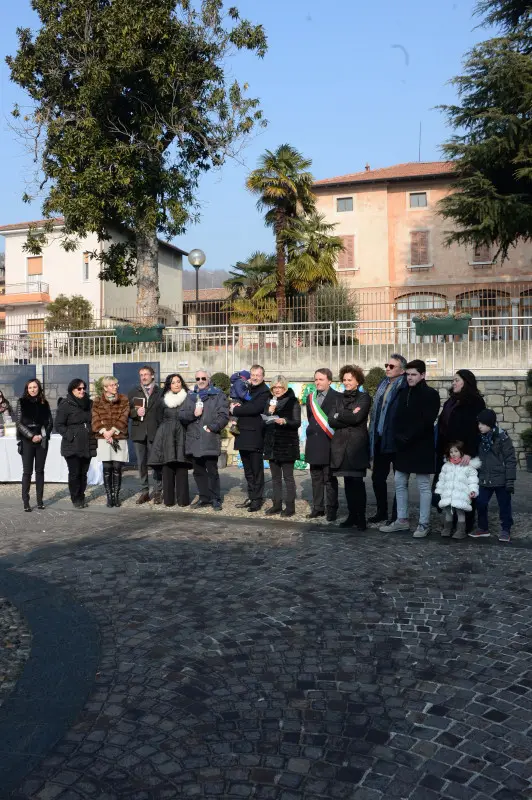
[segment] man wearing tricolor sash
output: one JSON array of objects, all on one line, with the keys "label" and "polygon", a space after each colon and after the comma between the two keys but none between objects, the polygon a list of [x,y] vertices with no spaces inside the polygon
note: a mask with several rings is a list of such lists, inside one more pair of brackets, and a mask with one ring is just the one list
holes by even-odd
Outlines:
[{"label": "man wearing tricolor sash", "polygon": [[331,388],[332,378],[331,370],[327,368],[321,368],[315,371],[314,380],[316,388],[314,392],[309,395],[306,402],[308,425],[306,439],[305,459],[310,466],[313,498],[313,503],[311,511],[306,517],[310,519],[326,515],[328,521],[336,520],[338,508],[338,479],[332,474],[330,466],[330,452],[331,440],[334,432],[328,422],[328,418],[337,408],[339,404],[340,394]]}]

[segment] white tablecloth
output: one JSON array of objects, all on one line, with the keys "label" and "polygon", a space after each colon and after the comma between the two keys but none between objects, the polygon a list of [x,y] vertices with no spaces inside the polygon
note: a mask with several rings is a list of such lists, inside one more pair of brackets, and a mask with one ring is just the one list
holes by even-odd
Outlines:
[{"label": "white tablecloth", "polygon": [[[22,477],[22,459],[18,452],[16,438],[6,437],[0,437],[0,482],[20,482]],[[65,459],[60,455],[61,435],[52,435],[49,445],[45,468],[45,482],[50,483],[66,483],[68,479],[68,469]],[[93,458],[89,467],[88,480],[88,485],[95,485],[103,483],[102,463]]]}]

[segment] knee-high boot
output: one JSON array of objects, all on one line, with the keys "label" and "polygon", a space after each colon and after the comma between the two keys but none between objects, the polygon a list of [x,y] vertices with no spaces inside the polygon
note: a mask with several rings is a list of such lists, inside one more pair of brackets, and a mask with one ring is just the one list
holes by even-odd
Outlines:
[{"label": "knee-high boot", "polygon": [[108,466],[104,463],[103,470],[103,475],[104,487],[106,492],[107,500],[107,507],[114,507],[113,486],[113,471],[112,466]]},{"label": "knee-high boot", "polygon": [[121,464],[115,464],[113,467],[113,499],[115,507],[120,507],[121,503],[119,497],[121,487],[122,477],[122,468]]}]

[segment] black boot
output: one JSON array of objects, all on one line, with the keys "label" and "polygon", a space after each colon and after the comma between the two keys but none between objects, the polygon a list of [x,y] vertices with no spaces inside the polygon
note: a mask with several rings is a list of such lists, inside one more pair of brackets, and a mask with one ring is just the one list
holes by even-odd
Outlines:
[{"label": "black boot", "polygon": [[44,473],[36,473],[36,490],[37,508],[41,510],[45,508],[43,501],[44,487]]},{"label": "black boot", "polygon": [[23,474],[22,479],[21,487],[22,491],[22,497],[24,509],[26,511],[31,511],[30,500],[31,475]]},{"label": "black boot", "polygon": [[110,508],[114,506],[113,489],[113,472],[112,467],[104,465],[103,470],[103,477],[105,492],[106,490],[107,501],[106,505]]},{"label": "black boot", "polygon": [[281,512],[281,516],[286,518],[287,517],[291,517],[295,515],[295,503],[287,500],[285,504],[285,509]]},{"label": "black boot", "polygon": [[122,477],[122,469],[121,465],[113,467],[113,499],[115,507],[120,507],[121,503],[119,497],[121,487]]}]

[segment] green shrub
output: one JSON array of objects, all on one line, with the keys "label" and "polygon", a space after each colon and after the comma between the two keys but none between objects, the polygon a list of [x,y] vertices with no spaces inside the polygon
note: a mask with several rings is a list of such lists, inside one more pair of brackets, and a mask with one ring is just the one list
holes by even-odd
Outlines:
[{"label": "green shrub", "polygon": [[376,366],[370,369],[367,373],[365,378],[364,387],[367,392],[373,397],[379,384],[386,376],[385,370],[381,367]]},{"label": "green shrub", "polygon": [[527,384],[528,388],[532,388],[532,369],[529,369],[527,373]]},{"label": "green shrub", "polygon": [[213,374],[211,378],[211,384],[222,391],[229,397],[230,385],[230,379],[228,375],[222,372],[218,372]]},{"label": "green shrub", "polygon": [[524,448],[527,453],[532,453],[532,426],[523,431],[520,435]]},{"label": "green shrub", "polygon": [[532,400],[530,400],[525,403],[525,406],[528,416],[532,418]]}]

